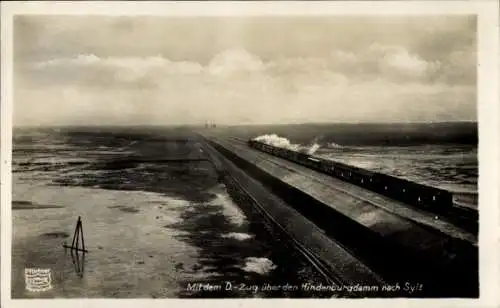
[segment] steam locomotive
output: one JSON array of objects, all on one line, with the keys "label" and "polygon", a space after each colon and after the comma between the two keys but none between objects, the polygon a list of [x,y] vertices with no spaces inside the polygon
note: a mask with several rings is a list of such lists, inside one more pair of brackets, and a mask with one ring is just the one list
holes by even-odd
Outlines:
[{"label": "steam locomotive", "polygon": [[407,180],[372,171],[317,157],[303,153],[269,145],[252,139],[250,139],[247,144],[251,147],[267,153],[308,167],[315,170],[332,176],[396,200],[437,213],[446,213],[453,205],[453,195],[448,191],[412,182]]}]

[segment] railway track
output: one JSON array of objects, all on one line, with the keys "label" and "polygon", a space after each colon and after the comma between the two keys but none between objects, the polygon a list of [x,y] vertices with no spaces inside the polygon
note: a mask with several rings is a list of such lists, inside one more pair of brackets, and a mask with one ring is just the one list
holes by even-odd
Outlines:
[{"label": "railway track", "polygon": [[269,221],[276,227],[280,230],[282,234],[286,235],[288,239],[292,244],[302,255],[316,270],[325,280],[327,283],[341,285],[342,281],[336,277],[321,260],[309,249],[300,244],[295,238],[286,231],[284,227],[273,218],[265,209],[260,202],[253,197],[248,191],[238,180],[233,177],[232,178],[238,189],[244,193],[252,201],[253,205],[257,206],[258,211]]},{"label": "railway track", "polygon": [[[333,268],[313,251],[302,244],[280,223],[272,215],[261,202],[254,197],[252,192],[249,192],[248,185],[242,184],[238,177],[225,172],[225,175],[230,177],[236,189],[243,193],[249,200],[260,215],[281,234],[285,237],[288,242],[292,245],[293,249],[299,253],[302,257],[323,279],[326,284],[331,286],[334,285],[340,288],[346,285],[351,285],[356,282],[349,279],[342,278],[346,275]],[[342,291],[330,292],[331,297],[344,297],[346,290]],[[381,277],[375,274],[374,278],[380,285],[386,282]],[[364,297],[368,295],[361,292],[355,297]],[[352,259],[361,264],[363,263],[354,256],[351,256]],[[213,150],[212,145],[206,145],[213,151],[218,151],[214,148]],[[340,243],[335,243],[340,247],[344,248]],[[254,179],[250,179],[250,181],[255,181]],[[369,295],[373,296],[373,292]],[[233,164],[231,161],[229,164]]]}]

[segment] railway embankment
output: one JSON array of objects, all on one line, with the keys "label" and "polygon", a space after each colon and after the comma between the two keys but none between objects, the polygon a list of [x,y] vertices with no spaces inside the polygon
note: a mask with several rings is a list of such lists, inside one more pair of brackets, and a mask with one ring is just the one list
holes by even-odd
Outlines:
[{"label": "railway embankment", "polygon": [[414,286],[420,290],[413,296],[422,297],[477,297],[479,288],[477,236],[444,219],[437,219],[434,214],[413,208],[370,191],[256,150],[243,143],[210,137],[206,139],[206,149],[232,179],[236,179],[240,189],[245,190],[259,208],[317,261],[318,266],[341,283],[371,283],[399,285],[403,288]]},{"label": "railway embankment", "polygon": [[[326,291],[333,296],[348,297],[393,297],[396,292],[382,292],[383,286],[389,284],[381,276],[334,240],[326,234],[323,230],[277,196],[264,184],[243,170],[233,161],[220,153],[217,149],[215,144],[209,141],[200,140],[203,144],[204,151],[214,164],[232,197],[236,199],[245,212],[260,215],[273,234],[280,234],[277,240],[284,241],[302,257],[306,262],[310,263],[323,278],[325,287],[337,286],[337,289]],[[355,291],[349,291],[349,288],[353,288],[359,286]],[[401,297],[405,293],[401,291]]]}]

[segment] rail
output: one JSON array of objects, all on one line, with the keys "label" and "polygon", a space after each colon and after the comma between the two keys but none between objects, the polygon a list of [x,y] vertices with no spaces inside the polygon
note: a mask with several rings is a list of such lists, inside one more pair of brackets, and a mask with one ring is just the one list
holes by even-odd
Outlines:
[{"label": "rail", "polygon": [[[228,174],[233,182],[235,187],[245,195],[263,217],[279,230],[280,233],[283,234],[292,245],[302,256],[323,278],[328,285],[335,285],[340,286],[351,283],[350,281],[345,281],[339,277],[343,275],[337,272],[328,265],[312,251],[303,245],[292,235],[265,209],[266,207],[252,195],[243,184],[242,184],[232,175]],[[221,146],[211,140],[207,140],[209,145],[219,152],[224,149]],[[378,277],[380,283],[382,283],[381,277]],[[333,295],[343,296],[339,294],[335,294]]]}]

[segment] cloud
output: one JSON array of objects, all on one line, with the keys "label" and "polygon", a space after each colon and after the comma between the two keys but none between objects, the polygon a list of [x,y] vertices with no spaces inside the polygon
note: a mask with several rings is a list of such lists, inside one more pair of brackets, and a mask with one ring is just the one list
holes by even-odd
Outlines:
[{"label": "cloud", "polygon": [[172,60],[160,55],[143,57],[109,57],[90,54],[32,62],[16,69],[16,97],[15,122],[21,124],[39,123],[50,124],[125,124],[130,123],[159,124],[203,123],[208,119],[223,123],[276,123],[322,121],[382,121],[475,120],[475,86],[465,83],[458,85],[449,83],[462,74],[471,75],[471,63],[458,60],[468,54],[466,50],[452,53],[446,62],[428,61],[398,45],[371,44],[368,48],[357,53],[340,49],[332,51],[325,57],[282,57],[266,60],[241,48],[228,49],[217,54],[204,64],[194,61]]},{"label": "cloud", "polygon": [[446,81],[448,76],[461,76],[465,72],[474,77],[473,69],[475,62],[469,51],[454,51],[446,62],[432,61],[427,61],[400,46],[394,45],[386,46],[378,44],[373,44],[358,54],[341,50],[332,51],[329,56],[324,58],[312,57],[279,58],[273,61],[266,61],[255,55],[241,48],[229,49],[217,54],[204,66],[198,62],[190,61],[173,61],[159,55],[146,57],[98,57],[93,54],[81,55],[71,58],[60,58],[34,63],[33,68],[49,74],[52,69],[61,77],[61,72],[67,69],[80,69],[79,73],[84,70],[107,74],[116,75],[118,79],[131,80],[158,74],[169,75],[187,75],[208,74],[218,76],[228,76],[241,73],[264,73],[276,76],[291,76],[302,75],[319,76],[330,73],[334,73],[352,78],[373,79],[382,77],[402,82],[425,81],[439,73],[445,76],[441,80]]},{"label": "cloud", "polygon": [[88,55],[78,55],[76,58],[72,59],[73,58],[65,59],[53,59],[46,61],[40,62],[35,64],[35,67],[39,69],[43,69],[48,67],[59,66],[71,65],[78,66],[85,66],[93,64],[100,62],[100,58],[99,58],[92,54]]},{"label": "cloud", "polygon": [[441,65],[439,61],[428,61],[400,46],[396,45],[383,45],[376,43],[370,45],[367,49],[357,54],[351,52],[337,51],[332,54],[333,60],[338,70],[342,71],[346,74],[353,73],[364,79],[369,78],[373,79],[381,77],[401,82],[412,82],[416,81],[423,82],[427,81],[431,75],[434,75]]},{"label": "cloud", "polygon": [[216,55],[210,62],[207,67],[208,72],[215,75],[224,75],[233,74],[239,72],[257,72],[265,70],[266,66],[260,58],[247,52],[246,50],[240,48],[238,49],[230,49]]},{"label": "cloud", "polygon": [[369,47],[367,57],[378,60],[381,72],[389,71],[389,73],[394,73],[398,75],[403,75],[415,77],[424,77],[431,71],[435,69],[434,67],[436,64],[426,61],[414,54],[410,54],[407,50],[400,46],[382,46],[378,44],[374,44]]}]

